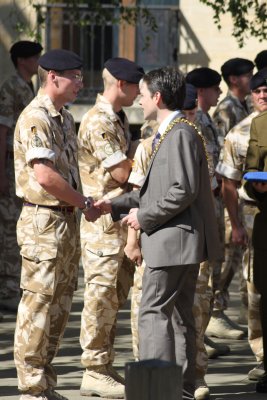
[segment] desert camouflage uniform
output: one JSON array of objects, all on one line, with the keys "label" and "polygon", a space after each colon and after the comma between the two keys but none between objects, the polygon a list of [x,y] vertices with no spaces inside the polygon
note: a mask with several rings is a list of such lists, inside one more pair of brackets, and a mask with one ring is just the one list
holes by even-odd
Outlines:
[{"label": "desert camouflage uniform", "polygon": [[148,120],[150,121],[145,121],[141,128],[141,139],[146,139],[157,133],[158,127],[159,127],[159,123],[157,121],[153,120]]},{"label": "desert camouflage uniform", "polygon": [[[204,344],[204,336],[209,320],[211,313],[213,294],[219,284],[222,260],[217,260],[219,261],[205,262],[201,263],[200,268],[194,301],[193,314],[194,312],[197,336],[197,348],[196,371],[197,378],[203,378],[207,372],[208,362],[208,356]],[[220,148],[218,140],[218,133],[209,115],[200,109],[198,109],[195,122],[205,139],[207,151],[210,156],[208,162],[211,181],[211,188],[213,189],[215,210],[218,227],[219,230],[220,242],[222,246],[222,254],[224,247],[224,229],[223,206],[222,199],[215,174],[214,170],[219,160]],[[212,282],[212,289],[209,285],[209,281]]]},{"label": "desert camouflage uniform", "polygon": [[[82,363],[85,367],[112,363],[114,358],[113,346],[116,326],[117,313],[126,300],[133,280],[134,264],[123,254],[127,238],[127,226],[122,226],[120,222],[114,223],[110,214],[101,216],[95,223],[89,223],[82,216],[81,225],[82,259],[83,263],[85,284],[84,305],[82,314],[80,342],[83,350]],[[79,156],[79,164],[82,186],[84,195],[91,196],[95,199],[110,198],[118,196],[126,191],[128,184],[121,185],[113,179],[108,169],[126,159],[130,144],[130,136],[127,117],[122,121],[119,115],[114,112],[111,105],[102,95],[98,95],[95,106],[85,114],[80,127],[78,136]]]},{"label": "desert camouflage uniform", "polygon": [[23,109],[28,105],[33,98],[34,94],[28,83],[21,78],[17,73],[4,82],[0,90],[0,124],[8,127],[7,138],[6,168],[8,183],[8,195],[0,195],[0,219],[1,223],[0,234],[0,298],[13,298],[19,297],[20,293],[19,282],[20,282],[21,262],[16,236],[16,225],[21,209],[21,200],[16,196],[15,191],[14,157],[13,148],[13,140],[15,125],[18,118]]},{"label": "desert camouflage uniform", "polygon": [[[243,105],[240,101],[230,90],[227,95],[218,105],[213,115],[213,120],[218,130],[220,147],[223,147],[225,138],[229,131],[237,124],[249,115],[252,111],[252,105],[249,96]],[[241,248],[237,246],[233,246],[231,242],[231,225],[227,211],[225,209],[225,262],[224,262],[221,275],[227,284],[227,289],[228,289],[235,271],[241,269],[243,253]],[[229,298],[228,290],[223,291],[219,289],[215,299],[215,303],[222,306],[223,309],[227,309]],[[240,291],[242,302],[247,307],[247,293],[246,282],[241,275]]]},{"label": "desert camouflage uniform", "polygon": [[[254,218],[258,210],[254,201],[250,199],[242,187],[238,189],[240,201],[240,215],[249,237],[249,244],[243,255],[243,274],[247,280],[248,302],[248,315],[249,343],[256,357],[257,361],[262,361],[263,357],[262,335],[259,310],[260,296],[255,287],[252,280],[253,276],[253,249],[251,241]],[[250,136],[250,127],[252,119],[259,114],[257,112],[253,112],[232,129],[227,135],[223,150],[223,158],[218,165],[217,169],[219,173],[229,179],[233,179],[241,185],[242,175],[244,171],[246,155]],[[223,284],[223,275],[222,282]]]},{"label": "desert camouflage uniform", "polygon": [[[77,147],[74,121],[69,112],[63,108],[60,113],[56,111],[49,97],[40,90],[37,96],[22,113],[18,121],[15,132],[14,145],[16,185],[16,193],[25,202],[17,226],[17,235],[22,257],[21,287],[24,291],[19,305],[15,337],[14,352],[18,378],[19,389],[24,392],[38,393],[48,388],[56,387],[56,374],[51,363],[57,352],[68,318],[71,306],[73,293],[76,287],[80,254],[80,246],[78,221],[72,207],[66,208],[66,204],[45,191],[37,182],[31,163],[33,159],[43,158],[52,161],[59,174],[71,185],[76,189],[79,184],[79,179],[77,159]],[[60,209],[54,210],[50,206],[56,206]]]}]

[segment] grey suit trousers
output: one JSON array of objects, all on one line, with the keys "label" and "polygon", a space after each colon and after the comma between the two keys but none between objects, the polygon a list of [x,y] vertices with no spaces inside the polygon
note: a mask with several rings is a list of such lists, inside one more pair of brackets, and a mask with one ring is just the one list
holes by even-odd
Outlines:
[{"label": "grey suit trousers", "polygon": [[189,265],[156,268],[146,267],[143,278],[142,296],[139,317],[139,334],[140,360],[151,359],[157,359],[174,362],[183,367],[183,399],[194,399],[195,378],[196,341],[194,319],[192,311],[196,284],[199,268],[199,264],[193,264]]}]

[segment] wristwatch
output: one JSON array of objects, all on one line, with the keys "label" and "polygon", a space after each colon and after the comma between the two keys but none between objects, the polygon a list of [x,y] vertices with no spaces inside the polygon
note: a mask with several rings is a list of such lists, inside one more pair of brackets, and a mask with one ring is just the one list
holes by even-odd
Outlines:
[{"label": "wristwatch", "polygon": [[87,211],[91,209],[93,204],[93,199],[90,195],[89,198],[88,196],[84,202],[85,207],[81,209],[82,212]]}]

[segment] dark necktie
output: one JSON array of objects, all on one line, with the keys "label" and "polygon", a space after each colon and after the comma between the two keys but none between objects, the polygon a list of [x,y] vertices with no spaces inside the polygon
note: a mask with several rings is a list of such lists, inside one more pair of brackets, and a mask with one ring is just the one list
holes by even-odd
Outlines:
[{"label": "dark necktie", "polygon": [[161,135],[158,131],[154,138],[152,142],[152,150],[153,152],[160,139]]}]

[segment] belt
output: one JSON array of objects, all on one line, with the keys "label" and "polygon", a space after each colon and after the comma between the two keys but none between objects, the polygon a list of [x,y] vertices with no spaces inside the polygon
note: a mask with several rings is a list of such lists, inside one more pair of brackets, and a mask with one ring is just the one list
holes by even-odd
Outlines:
[{"label": "belt", "polygon": [[65,213],[73,213],[75,209],[75,207],[71,206],[55,206],[43,205],[39,205],[28,202],[24,202],[23,204],[24,206],[35,207],[37,206],[38,207],[51,209],[51,210],[60,212]]}]

